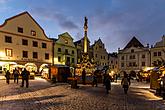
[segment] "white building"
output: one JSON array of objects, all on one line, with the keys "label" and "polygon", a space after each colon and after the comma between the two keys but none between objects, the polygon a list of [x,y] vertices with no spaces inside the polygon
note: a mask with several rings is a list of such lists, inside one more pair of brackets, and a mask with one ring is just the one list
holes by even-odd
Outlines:
[{"label": "white building", "polygon": [[153,48],[152,46],[150,50],[151,54],[151,65],[154,66],[153,64],[157,64],[156,65],[162,62],[163,61],[165,61],[165,37],[163,34],[162,39],[160,42],[156,42],[156,43]]},{"label": "white building", "polygon": [[130,73],[134,74],[143,69],[146,67],[150,66],[151,65],[150,56],[149,46],[145,47],[138,41],[136,37],[133,37],[125,47],[125,48],[120,50],[119,48],[118,53],[119,70],[120,72],[125,71],[128,73]]},{"label": "white building", "polygon": [[1,40],[0,47],[0,68],[1,74],[5,69],[12,70],[15,66],[19,66],[21,68],[25,66],[27,68],[31,71],[38,71],[40,67],[44,66],[42,65],[47,65],[52,63],[52,40],[48,39],[48,38],[45,34],[43,29],[41,27],[28,12],[24,12],[5,20],[5,22],[1,25],[0,26],[0,42]]}]

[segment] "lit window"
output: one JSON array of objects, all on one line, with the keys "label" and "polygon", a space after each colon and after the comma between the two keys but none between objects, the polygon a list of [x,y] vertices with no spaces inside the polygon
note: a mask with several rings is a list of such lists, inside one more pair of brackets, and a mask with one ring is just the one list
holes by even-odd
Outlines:
[{"label": "lit window", "polygon": [[5,50],[6,56],[11,57],[12,57],[12,49],[10,49],[6,48]]},{"label": "lit window", "polygon": [[36,31],[32,30],[31,29],[31,34],[32,36],[36,36]]},{"label": "lit window", "polygon": [[68,44],[68,40],[65,40],[65,44]]}]

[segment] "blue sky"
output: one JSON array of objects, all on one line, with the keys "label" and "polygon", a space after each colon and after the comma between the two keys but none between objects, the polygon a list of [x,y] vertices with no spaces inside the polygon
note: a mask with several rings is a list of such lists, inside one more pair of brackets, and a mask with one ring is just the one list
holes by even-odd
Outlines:
[{"label": "blue sky", "polygon": [[74,39],[75,42],[83,37],[83,31],[84,17],[87,16],[88,20],[88,36],[92,44],[101,37],[102,42],[103,41],[108,52],[112,52],[117,51],[118,48],[123,48],[129,41],[135,35],[145,46],[148,43],[154,45],[156,42],[161,40],[161,36],[165,33],[165,0],[0,0],[0,25],[8,18],[18,14],[27,10],[32,16],[41,26],[45,31],[48,37],[52,37],[57,38],[58,35],[68,31]]}]

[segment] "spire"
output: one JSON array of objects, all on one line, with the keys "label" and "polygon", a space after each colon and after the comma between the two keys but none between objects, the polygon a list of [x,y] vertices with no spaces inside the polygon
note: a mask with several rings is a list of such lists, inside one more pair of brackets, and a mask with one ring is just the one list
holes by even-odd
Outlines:
[{"label": "spire", "polygon": [[85,17],[84,28],[84,53],[87,53],[87,33],[88,25],[88,21],[87,17]]}]

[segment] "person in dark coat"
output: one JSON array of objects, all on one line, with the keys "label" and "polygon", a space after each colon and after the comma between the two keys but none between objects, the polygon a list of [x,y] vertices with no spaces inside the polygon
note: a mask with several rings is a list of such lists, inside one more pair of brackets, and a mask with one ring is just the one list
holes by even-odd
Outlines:
[{"label": "person in dark coat", "polygon": [[29,86],[29,78],[30,72],[26,70],[26,69],[25,67],[21,74],[22,78],[22,83],[21,87],[24,87],[24,81],[26,81],[26,88],[30,87]]},{"label": "person in dark coat", "polygon": [[6,83],[9,84],[10,78],[10,73],[8,69],[6,72],[5,78],[6,76]]},{"label": "person in dark coat", "polygon": [[94,87],[95,84],[97,88],[97,76],[95,72],[93,76],[92,86]]},{"label": "person in dark coat", "polygon": [[108,95],[109,91],[110,89],[111,91],[111,77],[108,75],[106,75],[105,84],[106,92]]},{"label": "person in dark coat", "polygon": [[15,70],[13,70],[14,80],[14,84],[17,80],[17,85],[18,83],[19,76],[19,72],[15,67]]},{"label": "person in dark coat", "polygon": [[83,69],[82,74],[82,82],[85,86],[86,83],[85,81],[86,79],[86,73],[85,69]]}]

